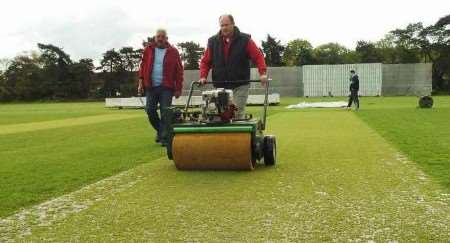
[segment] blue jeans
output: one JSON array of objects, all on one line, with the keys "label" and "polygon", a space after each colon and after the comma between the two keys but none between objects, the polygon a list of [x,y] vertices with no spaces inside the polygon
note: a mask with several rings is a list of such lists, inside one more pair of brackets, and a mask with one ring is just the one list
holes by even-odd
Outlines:
[{"label": "blue jeans", "polygon": [[[162,142],[167,142],[167,134],[166,129],[167,121],[165,121],[164,111],[166,108],[171,106],[172,102],[173,92],[171,89],[160,86],[156,86],[158,87],[147,88],[145,92],[146,92],[146,110],[150,124],[156,130],[158,139]],[[158,115],[158,103],[159,105],[160,115]]]}]

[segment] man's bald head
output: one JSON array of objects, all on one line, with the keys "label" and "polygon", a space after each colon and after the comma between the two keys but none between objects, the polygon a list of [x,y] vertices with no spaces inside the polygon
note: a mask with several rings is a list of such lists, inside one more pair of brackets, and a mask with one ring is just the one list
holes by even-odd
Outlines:
[{"label": "man's bald head", "polygon": [[235,24],[233,16],[231,14],[227,14],[219,17],[219,21],[221,32],[222,35],[226,37],[227,37],[233,34]]},{"label": "man's bald head", "polygon": [[229,20],[233,25],[235,24],[234,19],[234,17],[230,14],[224,14],[223,16],[222,14],[219,18],[219,24],[223,18],[225,18]]}]

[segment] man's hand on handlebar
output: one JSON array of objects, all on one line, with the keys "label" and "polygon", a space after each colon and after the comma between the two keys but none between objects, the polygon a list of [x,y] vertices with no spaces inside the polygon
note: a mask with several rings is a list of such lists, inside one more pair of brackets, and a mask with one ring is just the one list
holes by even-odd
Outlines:
[{"label": "man's hand on handlebar", "polygon": [[138,96],[141,96],[144,92],[143,84],[143,80],[141,79],[140,78],[138,82],[138,86],[137,93],[138,91]]},{"label": "man's hand on handlebar", "polygon": [[207,82],[206,78],[200,78],[198,82],[199,82],[199,85],[203,85]]},{"label": "man's hand on handlebar", "polygon": [[260,77],[261,85],[266,86],[268,82],[268,79],[266,74],[262,74],[264,75],[260,75]]}]

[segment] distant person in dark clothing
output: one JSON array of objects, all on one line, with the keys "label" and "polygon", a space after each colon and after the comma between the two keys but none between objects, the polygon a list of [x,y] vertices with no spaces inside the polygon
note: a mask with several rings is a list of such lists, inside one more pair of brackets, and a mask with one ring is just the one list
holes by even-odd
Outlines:
[{"label": "distant person in dark clothing", "polygon": [[349,100],[347,108],[350,109],[353,102],[355,103],[356,110],[359,110],[359,100],[358,96],[359,86],[359,78],[357,74],[356,74],[354,70],[351,70],[350,73],[351,74],[350,79],[350,93]]}]

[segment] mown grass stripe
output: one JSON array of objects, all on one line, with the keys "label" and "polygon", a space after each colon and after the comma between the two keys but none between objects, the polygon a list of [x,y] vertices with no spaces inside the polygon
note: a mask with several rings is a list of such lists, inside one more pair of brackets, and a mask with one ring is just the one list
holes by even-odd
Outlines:
[{"label": "mown grass stripe", "polygon": [[88,184],[122,171],[130,169],[137,165],[148,162],[165,155],[159,144],[154,143],[155,134],[149,126],[146,116],[137,118],[111,121],[100,123],[12,134],[0,136],[0,218],[4,216],[9,215],[20,208],[29,206],[69,192]]},{"label": "mown grass stripe", "polygon": [[142,116],[142,114],[109,114],[107,115],[100,115],[92,116],[77,118],[64,119],[60,120],[27,123],[23,124],[7,125],[0,126],[0,135],[13,134],[18,133],[49,129],[68,127],[75,126],[86,125],[100,123],[109,121],[113,121],[134,118]]}]

